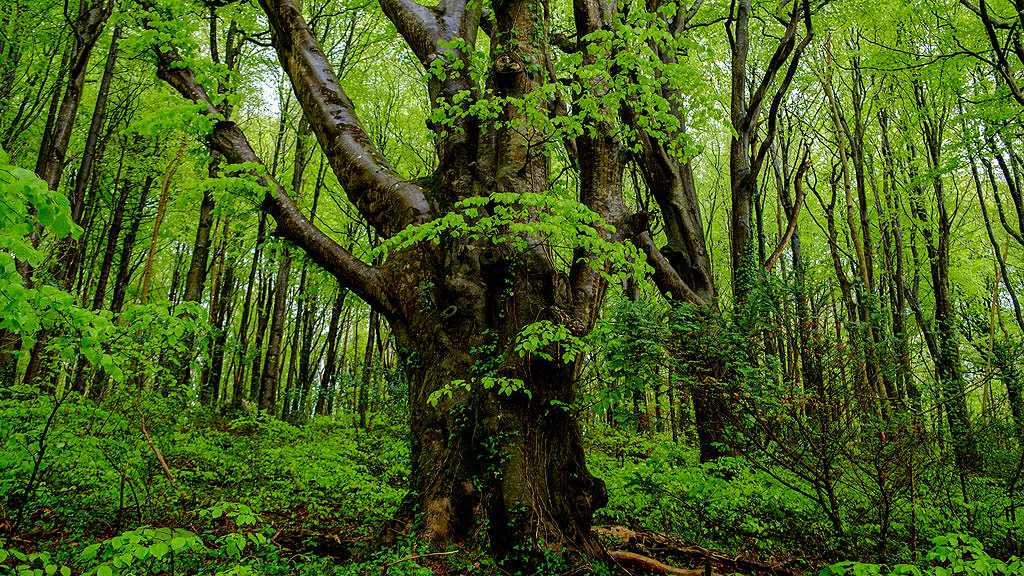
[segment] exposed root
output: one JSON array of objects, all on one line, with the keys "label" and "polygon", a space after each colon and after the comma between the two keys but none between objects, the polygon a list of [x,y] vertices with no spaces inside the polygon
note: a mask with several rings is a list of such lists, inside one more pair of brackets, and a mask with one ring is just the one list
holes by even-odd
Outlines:
[{"label": "exposed root", "polygon": [[[689,545],[668,535],[654,532],[638,532],[622,526],[594,527],[595,534],[606,540],[615,542],[609,548],[609,555],[621,565],[663,574],[688,576],[715,575],[711,570],[712,566],[724,572],[761,573],[777,576],[798,576],[790,567],[798,560],[793,559],[780,563],[767,563],[738,556],[732,556],[716,551]],[[705,569],[683,569],[670,566],[652,558],[656,556],[677,558],[692,565],[704,565]]]}]

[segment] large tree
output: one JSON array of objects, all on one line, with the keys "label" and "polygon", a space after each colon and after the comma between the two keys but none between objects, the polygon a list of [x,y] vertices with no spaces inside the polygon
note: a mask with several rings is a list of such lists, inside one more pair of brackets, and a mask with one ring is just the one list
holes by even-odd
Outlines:
[{"label": "large tree", "polygon": [[[261,207],[276,220],[278,231],[388,320],[409,386],[412,439],[412,491],[399,515],[424,538],[441,544],[485,537],[497,555],[532,562],[548,551],[580,560],[603,554],[590,529],[592,513],[606,502],[604,483],[590,474],[585,463],[579,426],[566,407],[574,403],[576,366],[567,344],[590,331],[604,291],[607,254],[611,233],[600,220],[614,221],[621,209],[621,179],[625,156],[612,136],[607,115],[595,114],[564,145],[574,154],[579,176],[578,196],[559,200],[552,192],[551,133],[538,120],[556,112],[542,90],[550,90],[553,69],[548,32],[549,7],[540,0],[497,1],[485,16],[481,2],[445,0],[430,8],[409,0],[381,0],[380,5],[426,71],[438,163],[430,179],[404,179],[377,150],[295,0],[261,0],[277,56],[322,150],[349,199],[369,225],[393,247],[381,265],[368,265],[308,221],[283,186],[261,168],[251,172],[268,191]],[[160,76],[214,120],[207,143],[232,164],[262,164],[240,127],[220,115],[215,101],[173,45],[155,45]],[[574,7],[578,48],[584,48],[586,35],[610,23],[616,6],[593,0],[576,0]],[[572,229],[571,263],[560,266],[549,225],[556,221]],[[480,79],[472,76],[474,51],[480,31],[488,35],[490,69]],[[600,95],[607,84],[598,76],[581,83],[578,95]],[[168,8],[150,6],[149,26],[158,27]],[[524,329],[534,337],[524,343]]]}]

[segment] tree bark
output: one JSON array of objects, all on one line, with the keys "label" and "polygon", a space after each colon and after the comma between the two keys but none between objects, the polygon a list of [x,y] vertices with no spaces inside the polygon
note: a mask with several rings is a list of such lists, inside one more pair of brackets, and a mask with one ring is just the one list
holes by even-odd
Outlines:
[{"label": "tree bark", "polygon": [[[93,168],[97,155],[99,137],[106,117],[108,96],[118,54],[121,28],[117,27],[113,32],[110,46],[105,64],[89,129],[71,197],[71,218],[77,224],[81,224],[85,205],[87,188],[91,179]],[[61,240],[58,250],[58,267],[55,274],[55,278],[64,290],[69,290],[76,276],[81,257],[79,245],[74,239]]]},{"label": "tree bark", "polygon": [[130,171],[121,181],[120,191],[116,197],[111,212],[111,221],[106,233],[106,245],[102,258],[94,292],[92,306],[93,311],[102,309],[106,296],[107,286],[116,250],[123,226],[125,206],[131,185]]},{"label": "tree bark", "polygon": [[263,345],[270,316],[272,303],[272,292],[273,282],[269,277],[263,280],[256,306],[258,312],[253,345],[254,354],[251,363],[251,376],[249,394],[249,398],[258,408],[261,396]]}]

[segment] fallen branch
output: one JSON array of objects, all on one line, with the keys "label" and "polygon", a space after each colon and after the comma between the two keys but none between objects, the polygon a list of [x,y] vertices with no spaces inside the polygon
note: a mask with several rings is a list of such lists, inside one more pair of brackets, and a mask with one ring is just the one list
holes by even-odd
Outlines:
[{"label": "fallen branch", "polygon": [[434,556],[444,556],[454,554],[458,552],[458,550],[452,550],[452,551],[429,553],[426,554],[412,555],[406,557],[389,563],[384,564],[383,575],[387,575],[389,567],[404,562]]},{"label": "fallen branch", "polygon": [[[599,536],[619,542],[614,550],[609,550],[609,554],[634,553],[641,557],[656,554],[677,557],[694,564],[710,564],[726,571],[759,572],[780,576],[798,576],[789,568],[797,559],[777,564],[772,564],[730,555],[696,546],[687,545],[668,535],[651,532],[638,532],[622,526],[594,527]],[[671,572],[662,572],[668,574],[676,574]]]},{"label": "fallen branch", "polygon": [[703,569],[684,569],[671,566],[649,557],[626,551],[614,550],[608,552],[609,556],[618,564],[622,567],[629,567],[639,569],[646,571],[677,576],[721,576],[720,574]]}]

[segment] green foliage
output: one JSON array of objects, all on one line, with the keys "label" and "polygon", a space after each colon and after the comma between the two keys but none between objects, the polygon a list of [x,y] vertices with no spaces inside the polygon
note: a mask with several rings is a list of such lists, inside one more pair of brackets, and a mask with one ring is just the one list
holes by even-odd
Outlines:
[{"label": "green foliage", "polygon": [[257,517],[247,505],[222,502],[211,507],[198,510],[197,516],[228,525],[229,529],[203,535],[179,528],[143,526],[98,543],[86,547],[79,553],[79,560],[90,567],[85,573],[89,575],[102,576],[158,572],[168,570],[173,573],[176,568],[186,574],[205,566],[224,568],[235,565],[225,570],[215,569],[217,576],[257,573],[253,566],[241,564],[251,562],[254,554],[266,554],[269,550],[268,529],[257,527]]},{"label": "green foliage", "polygon": [[38,552],[26,553],[14,548],[7,547],[4,540],[0,538],[0,573],[9,574],[13,576],[54,576],[58,573],[62,576],[71,576],[72,572],[69,566],[54,561],[51,552]]},{"label": "green foliage", "polygon": [[26,270],[40,266],[46,253],[38,248],[41,236],[51,231],[61,238],[80,235],[81,231],[71,220],[67,197],[49,190],[44,182],[28,170],[9,164],[6,153],[0,150],[0,327],[20,335],[27,343],[40,328],[56,326],[66,320],[69,325],[76,327],[88,327],[95,319],[89,314],[76,309],[72,297],[52,286],[27,287],[19,271],[19,263]]},{"label": "green foliage", "polygon": [[468,391],[472,391],[476,389],[485,390],[495,389],[500,395],[507,396],[520,392],[531,398],[532,394],[521,379],[489,376],[481,376],[480,378],[469,381],[460,379],[454,380],[430,394],[427,401],[431,406],[436,406],[442,398],[451,398],[455,390],[462,389]]},{"label": "green foliage", "polygon": [[720,462],[698,465],[694,450],[672,445],[657,439],[644,440],[598,428],[589,435],[591,469],[608,484],[609,505],[597,514],[599,522],[619,524],[675,534],[687,540],[735,549],[755,547],[763,554],[792,550],[795,540],[813,538],[822,521],[812,501],[788,489],[784,484],[741,459],[727,459]]},{"label": "green foliage", "polygon": [[588,265],[614,283],[628,277],[640,280],[647,271],[646,261],[632,245],[608,240],[614,228],[579,201],[562,197],[558,195],[527,192],[508,192],[468,198],[457,203],[454,209],[442,217],[423,224],[408,227],[387,240],[375,251],[376,255],[411,247],[421,242],[447,242],[463,237],[473,241],[485,239],[507,251],[504,257],[513,262],[538,242],[550,243],[556,249],[570,252],[575,249],[585,250],[588,255]]},{"label": "green foliage", "polygon": [[820,576],[950,576],[956,574],[962,574],[966,576],[983,576],[1016,575],[1024,572],[1024,563],[1018,557],[1010,557],[1006,562],[989,556],[978,539],[962,534],[950,534],[930,539],[933,546],[924,556],[922,565],[898,564],[891,566],[848,561],[834,564],[821,570]]}]

